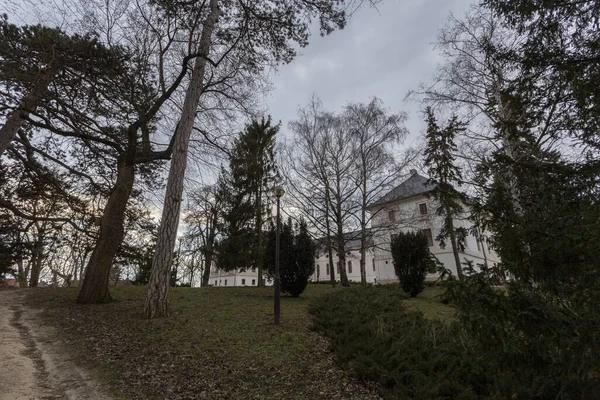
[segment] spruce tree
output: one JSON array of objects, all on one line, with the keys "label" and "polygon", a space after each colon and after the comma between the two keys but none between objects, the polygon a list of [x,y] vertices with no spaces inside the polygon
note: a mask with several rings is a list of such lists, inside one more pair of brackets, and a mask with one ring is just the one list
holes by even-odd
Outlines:
[{"label": "spruce tree", "polygon": [[262,239],[264,221],[270,210],[270,190],[274,183],[277,169],[275,162],[275,138],[280,125],[272,126],[270,117],[249,123],[235,142],[230,157],[230,164],[228,174],[222,187],[226,209],[224,217],[225,225],[225,239],[220,243],[218,260],[219,268],[226,270],[237,270],[251,268],[257,268],[259,287],[264,285],[262,273],[263,237]]},{"label": "spruce tree", "polygon": [[461,185],[461,171],[455,164],[455,154],[457,150],[455,142],[455,136],[465,130],[465,124],[459,121],[456,116],[452,116],[445,127],[440,127],[431,108],[427,107],[425,112],[427,125],[427,146],[425,150],[425,165],[428,169],[430,181],[436,185],[434,190],[428,194],[439,203],[435,213],[443,218],[443,223],[439,234],[436,238],[442,247],[446,246],[445,241],[449,238],[452,249],[459,279],[463,276],[459,255],[459,246],[463,249],[462,243],[466,234],[464,228],[454,228],[454,217],[463,212],[464,195],[454,188],[456,184]]}]

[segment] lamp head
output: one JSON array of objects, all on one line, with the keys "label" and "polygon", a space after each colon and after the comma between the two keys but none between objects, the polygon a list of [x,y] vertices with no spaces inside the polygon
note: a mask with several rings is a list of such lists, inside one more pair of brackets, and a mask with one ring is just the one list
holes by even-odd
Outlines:
[{"label": "lamp head", "polygon": [[281,198],[285,193],[284,188],[281,186],[275,186],[273,189],[273,191],[275,195],[277,198]]}]

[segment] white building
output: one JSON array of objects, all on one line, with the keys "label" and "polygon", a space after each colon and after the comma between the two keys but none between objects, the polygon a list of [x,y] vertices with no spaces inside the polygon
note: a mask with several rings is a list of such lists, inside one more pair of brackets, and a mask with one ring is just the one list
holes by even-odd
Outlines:
[{"label": "white building", "polygon": [[[350,282],[361,282],[360,267],[360,231],[346,233],[346,271]],[[331,280],[330,269],[327,268],[328,264],[336,266],[335,273],[335,280],[339,281],[340,268],[338,255],[334,245],[333,252],[333,263],[329,263],[329,256],[327,246],[319,246],[317,253],[315,265],[315,271],[311,278],[311,282],[327,282]],[[372,283],[380,280],[380,275],[377,270],[374,261],[373,242],[371,234],[369,230],[367,240],[367,244],[365,268],[367,282]]]},{"label": "white building", "polygon": [[[456,276],[457,273],[451,246],[449,242],[443,249],[435,240],[443,225],[443,218],[434,214],[437,207],[435,200],[429,198],[425,195],[434,189],[434,185],[428,183],[428,178],[421,176],[413,169],[409,178],[376,201],[369,205],[368,209],[372,216],[372,226],[374,250],[374,268],[377,272],[377,282],[395,281],[397,279],[394,270],[390,247],[391,238],[395,233],[419,230],[425,234],[429,241],[431,253],[448,269]],[[474,265],[486,263],[490,266],[500,261],[496,253],[490,248],[482,236],[478,240],[470,233],[465,239],[465,248],[460,253],[460,260],[464,263],[465,259],[472,261]],[[468,231],[473,227],[473,223],[467,218],[466,211],[463,216],[455,217],[454,224],[456,228],[463,227]]]},{"label": "white building", "polygon": [[[229,272],[218,269],[215,264],[212,266],[209,281],[209,285],[216,286],[258,286],[258,273],[256,268],[250,268],[240,271],[231,271]],[[265,285],[269,286],[272,285],[272,281],[264,277]]]}]

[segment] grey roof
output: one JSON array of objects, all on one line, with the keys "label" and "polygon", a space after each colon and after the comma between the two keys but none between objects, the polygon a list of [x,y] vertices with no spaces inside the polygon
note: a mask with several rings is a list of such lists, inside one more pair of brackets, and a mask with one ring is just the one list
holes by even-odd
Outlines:
[{"label": "grey roof", "polygon": [[369,205],[369,207],[378,205],[382,205],[393,201],[410,197],[426,193],[432,191],[436,185],[429,182],[429,179],[418,174],[414,173],[406,180],[383,196]]}]

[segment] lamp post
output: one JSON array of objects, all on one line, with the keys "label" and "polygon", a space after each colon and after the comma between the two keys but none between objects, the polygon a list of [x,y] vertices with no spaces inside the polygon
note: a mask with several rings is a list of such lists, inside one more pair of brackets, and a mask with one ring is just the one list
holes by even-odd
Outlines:
[{"label": "lamp post", "polygon": [[275,195],[277,199],[276,226],[276,248],[275,267],[274,290],[274,322],[277,326],[279,324],[280,316],[280,273],[279,269],[280,247],[280,199],[284,194],[285,192],[282,186],[276,186],[273,190]]}]

